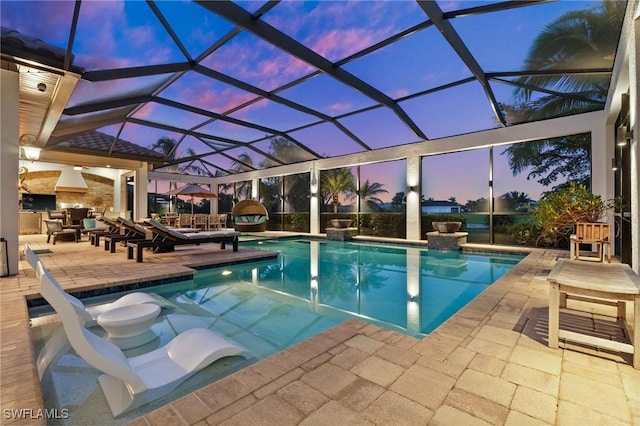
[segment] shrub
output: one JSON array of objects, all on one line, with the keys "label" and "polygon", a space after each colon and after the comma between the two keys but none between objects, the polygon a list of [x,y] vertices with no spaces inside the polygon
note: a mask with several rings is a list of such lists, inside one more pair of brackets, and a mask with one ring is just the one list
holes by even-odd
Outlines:
[{"label": "shrub", "polygon": [[572,183],[568,186],[546,194],[538,203],[532,214],[536,225],[540,229],[540,233],[536,240],[536,245],[541,245],[557,247],[564,242],[569,241],[569,235],[573,232],[575,224],[579,222],[597,222],[603,219],[608,211],[613,210],[621,205],[621,199],[603,200],[601,196],[592,194],[585,186]]}]

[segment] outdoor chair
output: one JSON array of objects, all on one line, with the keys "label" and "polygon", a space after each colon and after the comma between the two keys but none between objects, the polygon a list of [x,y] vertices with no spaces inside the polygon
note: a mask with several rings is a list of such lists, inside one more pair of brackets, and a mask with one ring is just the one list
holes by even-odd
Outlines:
[{"label": "outdoor chair", "polygon": [[208,216],[207,225],[207,230],[210,231],[219,230],[221,226],[219,214],[211,214]]},{"label": "outdoor chair", "polygon": [[58,219],[62,221],[63,225],[67,225],[67,212],[64,210],[57,211],[48,209],[46,209],[47,217],[50,220],[54,220]]},{"label": "outdoor chair", "polygon": [[134,258],[134,250],[136,250],[136,262],[143,262],[143,249],[148,248],[154,252],[167,251],[173,251],[177,245],[196,245],[208,243],[219,243],[222,250],[226,249],[226,243],[231,243],[234,252],[238,252],[238,242],[240,233],[235,231],[216,231],[193,233],[183,233],[165,226],[154,220],[146,220],[147,228],[152,234],[152,239],[129,241],[127,244],[129,260]]},{"label": "outdoor chair", "polygon": [[82,225],[83,219],[89,217],[89,213],[90,209],[88,208],[68,208],[68,221],[70,225]]},{"label": "outdoor chair", "polygon": [[98,380],[113,416],[117,416],[163,397],[171,392],[180,384],[197,372],[221,358],[240,355],[247,356],[245,351],[207,328],[192,328],[179,334],[164,346],[144,354],[127,358],[119,347],[89,331],[82,325],[71,302],[56,280],[39,261],[37,266],[40,277],[40,293],[60,316],[67,337],[76,354],[86,362],[103,373]]},{"label": "outdoor chair", "polygon": [[116,243],[122,243],[126,245],[127,242],[135,240],[142,240],[146,239],[146,228],[143,226],[130,221],[122,217],[119,217],[116,222],[119,224],[120,234],[112,234],[104,236],[105,244],[105,251],[112,253],[116,253]]},{"label": "outdoor chair", "polygon": [[611,225],[607,223],[576,223],[576,234],[571,236],[570,241],[571,246],[570,248],[571,258],[577,260],[594,259],[591,257],[580,257],[580,244],[590,244],[596,247],[597,260],[604,262],[604,258],[605,254],[604,250],[606,245],[607,251],[607,262],[611,264]]},{"label": "outdoor chair", "polygon": [[[109,332],[110,339],[121,348],[125,349],[139,346],[152,340],[158,336],[150,329],[160,312],[160,302],[158,298],[150,293],[138,292],[129,293],[110,303],[86,307],[82,301],[65,292],[65,296],[72,305],[77,315],[83,320],[86,327],[91,327],[97,324]],[[29,245],[25,245],[24,249],[26,262],[38,273],[37,263],[41,261]],[[61,286],[58,291],[64,292]]]},{"label": "outdoor chair", "polygon": [[78,230],[71,228],[65,228],[63,225],[62,220],[58,219],[51,220],[47,219],[44,220],[47,230],[47,243],[50,243],[51,237],[53,237],[52,245],[56,245],[56,241],[67,236],[72,236],[75,242],[78,243]]},{"label": "outdoor chair", "polygon": [[193,228],[193,216],[189,214],[180,214],[178,218],[178,225],[177,227],[189,228]]},{"label": "outdoor chair", "polygon": [[207,230],[208,225],[207,223],[208,219],[208,215],[204,214],[195,214],[193,217],[193,228],[195,228],[199,230]]}]

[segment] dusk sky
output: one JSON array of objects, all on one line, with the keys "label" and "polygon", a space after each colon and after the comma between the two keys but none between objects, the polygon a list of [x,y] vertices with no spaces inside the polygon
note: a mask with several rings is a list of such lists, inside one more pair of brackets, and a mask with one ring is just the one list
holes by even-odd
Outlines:
[{"label": "dusk sky", "polygon": [[[206,68],[237,80],[239,85],[219,80],[192,70],[174,76],[167,74],[96,82],[80,81],[68,107],[148,93],[238,120],[236,124],[150,101],[133,112],[130,117],[212,136],[205,141],[176,131],[161,130],[134,123],[112,125],[95,129],[148,148],[160,137],[167,136],[181,142],[177,155],[189,149],[198,154],[232,146],[215,138],[246,143],[257,141],[276,132],[285,132],[320,156],[334,156],[365,151],[364,147],[337,126],[322,120],[322,115],[336,119],[349,132],[372,149],[422,141],[392,109],[378,105],[377,101],[306,63],[244,29],[206,56],[202,53],[236,27],[233,23],[190,1],[160,1],[155,3],[190,56],[186,57],[145,1],[84,1],[81,6],[73,48],[74,64],[89,71],[193,61]],[[431,93],[412,95],[471,77],[471,72],[435,26],[428,26],[363,56],[349,57],[404,30],[429,20],[416,1],[400,1],[282,1],[263,15],[262,20],[395,101],[429,140],[499,127],[490,104],[480,84],[476,80]],[[547,24],[568,11],[590,8],[599,3],[590,0],[553,2],[483,14],[456,17],[449,21],[484,72],[521,71],[533,40]],[[2,1],[2,25],[66,50],[69,41],[74,1]],[[481,174],[470,179],[451,176],[451,165],[432,161],[426,175],[449,176],[447,181],[456,186],[456,194],[429,186],[422,192],[437,199],[454,195],[461,201],[478,198],[476,194],[486,191],[487,179],[486,150],[466,154],[458,169],[467,171],[477,164],[484,164]],[[393,165],[387,169],[379,165],[371,177],[390,188],[389,198],[406,184]],[[245,83],[317,112],[300,111],[243,89]],[[519,178],[505,185],[505,191],[520,189],[536,199],[544,189]],[[488,1],[437,1],[438,6],[446,12],[493,3]],[[499,103],[512,103],[512,85],[489,82]],[[207,155],[206,160],[225,170],[232,169],[232,160],[220,154]],[[244,147],[229,149],[228,155],[250,154],[256,165],[265,159],[257,153]],[[236,2],[251,13],[259,9],[265,2]],[[72,118],[90,120],[95,113],[71,117],[63,114],[62,121]],[[266,152],[269,141],[260,141],[254,146]],[[281,87],[297,79],[304,79],[290,87]],[[505,179],[510,172],[497,168]],[[503,156],[494,155],[496,162],[504,162]],[[240,125],[253,122],[258,128]],[[162,90],[154,89],[170,80]]]}]

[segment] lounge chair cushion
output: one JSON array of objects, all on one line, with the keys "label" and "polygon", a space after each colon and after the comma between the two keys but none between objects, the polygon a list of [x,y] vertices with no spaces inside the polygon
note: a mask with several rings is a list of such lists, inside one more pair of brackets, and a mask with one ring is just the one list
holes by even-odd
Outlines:
[{"label": "lounge chair cushion", "polygon": [[235,223],[264,223],[268,220],[267,216],[263,215],[242,215],[234,217]]},{"label": "lounge chair cushion", "polygon": [[235,231],[206,231],[208,232],[188,233],[182,233],[182,239],[196,240],[199,239],[207,239],[213,237],[219,237],[239,235],[239,232]]},{"label": "lounge chair cushion", "polygon": [[84,218],[83,221],[83,226],[84,230],[103,230],[107,228],[108,227],[104,222],[100,221],[98,221],[94,218]]}]

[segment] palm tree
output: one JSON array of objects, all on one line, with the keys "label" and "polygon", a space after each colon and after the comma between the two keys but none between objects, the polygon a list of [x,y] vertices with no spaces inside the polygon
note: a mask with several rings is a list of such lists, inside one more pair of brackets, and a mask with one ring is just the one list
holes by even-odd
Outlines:
[{"label": "palm tree", "polygon": [[[191,157],[196,155],[196,152],[191,148],[186,149],[178,155],[177,152],[177,148],[178,144],[176,140],[166,136],[165,136],[158,139],[150,148],[151,150],[163,153],[166,161],[171,162],[182,157]],[[189,174],[204,175],[208,174],[207,171],[198,166],[197,166],[190,163],[186,165],[174,164],[167,166],[169,170],[175,173],[182,174]]]},{"label": "palm tree", "polygon": [[515,191],[510,191],[498,197],[495,209],[496,211],[505,212],[513,212],[518,211],[518,209],[524,206],[527,206],[530,200],[529,195],[523,192]]},{"label": "palm tree", "polygon": [[384,184],[378,183],[376,182],[370,183],[368,179],[363,183],[362,183],[358,193],[368,210],[373,211],[380,211],[380,205],[383,201],[377,196],[383,193],[388,193],[388,191],[383,188]]},{"label": "palm tree", "polygon": [[[544,30],[538,35],[530,49],[525,64],[525,69],[550,71],[555,70],[605,68],[612,68],[627,2],[612,0],[605,0],[592,9],[568,12],[546,26]],[[514,98],[518,105],[529,105],[529,108],[518,109],[520,113],[528,115],[529,120],[542,119],[583,110],[593,109],[593,103],[566,97],[547,95],[529,104],[533,91],[532,86],[563,92],[575,93],[592,100],[601,101],[606,99],[609,83],[609,76],[558,73],[554,74],[525,76],[518,79],[517,83],[530,86],[517,88],[514,92]]]},{"label": "palm tree", "polygon": [[[245,152],[238,155],[237,159],[232,162],[232,170],[239,172],[244,172],[250,170],[254,170],[258,168],[254,163],[253,158],[249,154]],[[251,198],[251,181],[244,181],[237,184],[235,190],[235,198],[240,199],[247,199]]]},{"label": "palm tree", "polygon": [[320,187],[324,205],[333,204],[334,213],[338,213],[338,197],[340,193],[344,193],[348,195],[356,192],[355,185],[355,179],[349,168],[344,167],[324,171],[321,174],[321,183]]},{"label": "palm tree", "polygon": [[[531,45],[524,69],[551,71],[584,68],[612,68],[627,2],[605,0],[592,9],[568,12],[546,26]],[[606,99],[609,83],[609,76],[586,74],[574,74],[558,72],[557,74],[534,75],[521,77],[515,82],[524,85],[513,92],[514,105],[503,105],[508,121],[514,123],[538,120],[602,108],[599,104],[583,100],[549,94],[532,101],[532,96],[536,87],[562,92],[574,93],[586,99],[601,101]],[[576,135],[511,145],[505,152],[514,175],[532,167],[527,178],[538,178],[538,182],[546,186],[556,181],[561,175],[566,176],[568,181],[583,184],[589,184],[590,168],[589,154],[590,150],[590,135]]]}]

